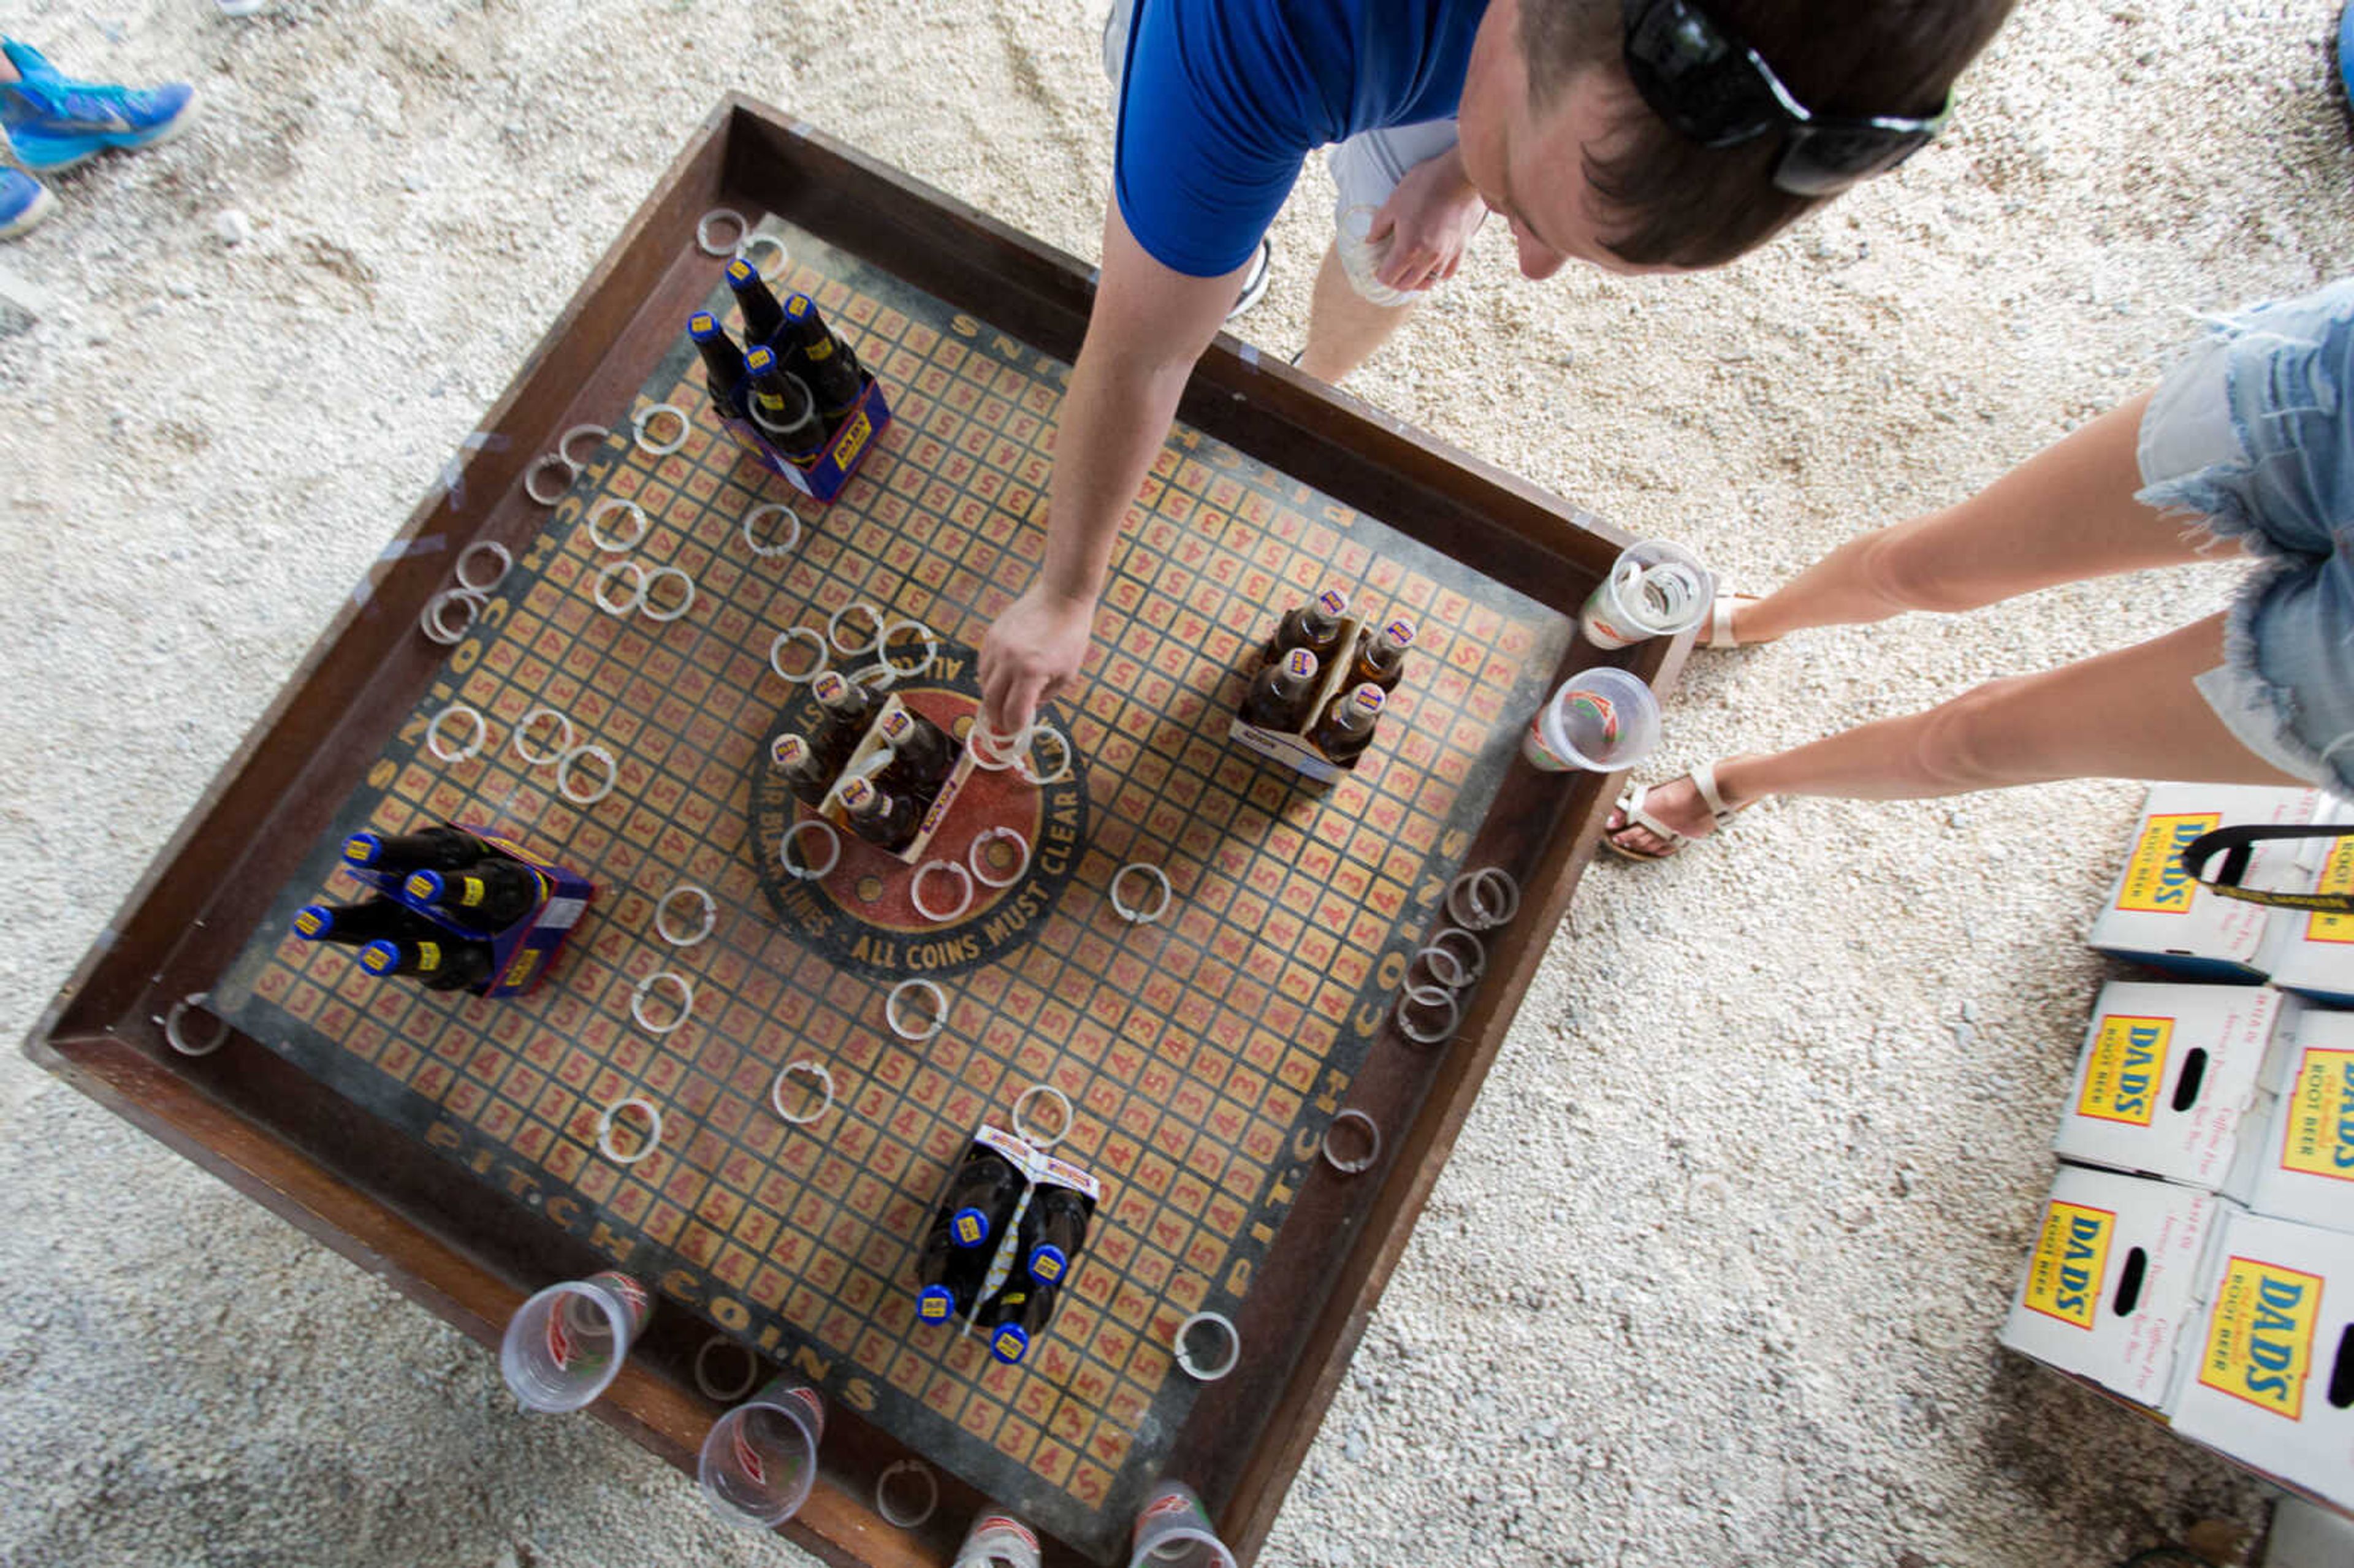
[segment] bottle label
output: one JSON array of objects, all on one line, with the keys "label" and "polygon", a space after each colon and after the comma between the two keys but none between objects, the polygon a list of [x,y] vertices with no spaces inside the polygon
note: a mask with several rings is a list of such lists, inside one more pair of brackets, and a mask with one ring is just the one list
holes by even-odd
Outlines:
[{"label": "bottle label", "polygon": [[1402,652],[1411,645],[1416,632],[1412,621],[1401,617],[1394,619],[1385,624],[1381,632],[1381,641],[1396,652]]},{"label": "bottle label", "polygon": [[481,905],[488,895],[488,885],[483,879],[476,877],[467,877],[461,880],[459,903],[461,907],[472,908]]},{"label": "bottle label", "polygon": [[439,943],[429,940],[422,940],[418,943],[419,967],[421,971],[429,972],[442,968],[442,949]]},{"label": "bottle label", "polygon": [[844,807],[853,811],[863,810],[876,793],[872,784],[864,777],[856,777],[850,779],[842,786],[841,798]]},{"label": "bottle label", "polygon": [[839,703],[848,691],[847,680],[837,671],[826,671],[820,673],[812,683],[811,691],[820,702],[829,704]]},{"label": "bottle label", "polygon": [[804,348],[806,357],[813,362],[821,362],[832,356],[833,350],[833,345],[830,338],[820,341]]},{"label": "bottle label", "polygon": [[1317,673],[1319,666],[1316,655],[1306,648],[1293,649],[1286,657],[1284,670],[1293,679],[1303,683],[1313,679]]},{"label": "bottle label", "polygon": [[810,755],[807,744],[800,736],[788,734],[779,737],[772,749],[772,758],[780,768],[798,768],[806,766]]},{"label": "bottle label", "polygon": [[307,938],[316,938],[326,929],[328,922],[325,916],[316,910],[307,907],[298,914],[293,926],[297,933]]},{"label": "bottle label", "polygon": [[1369,721],[1378,716],[1384,705],[1384,695],[1379,687],[1369,683],[1357,686],[1350,700],[1351,705]]},{"label": "bottle label", "polygon": [[1345,592],[1336,588],[1327,588],[1317,595],[1314,603],[1327,616],[1336,620],[1346,613],[1349,602]]},{"label": "bottle label", "polygon": [[882,722],[881,729],[885,737],[895,743],[906,738],[912,732],[912,719],[904,708],[895,708]]}]

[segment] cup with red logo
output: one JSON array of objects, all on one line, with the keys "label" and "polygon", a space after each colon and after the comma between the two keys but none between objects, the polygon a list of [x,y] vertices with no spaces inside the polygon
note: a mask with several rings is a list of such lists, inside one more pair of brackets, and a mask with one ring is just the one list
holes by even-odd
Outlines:
[{"label": "cup with red logo", "polygon": [[818,1448],[825,1425],[825,1407],[817,1389],[789,1372],[774,1379],[715,1423],[702,1447],[697,1476],[703,1491],[718,1518],[745,1529],[767,1531],[792,1518],[807,1500],[816,1474]]},{"label": "cup with red logo", "polygon": [[1235,1558],[1214,1534],[1201,1499],[1182,1481],[1164,1480],[1156,1487],[1134,1523],[1130,1568],[1235,1568]]},{"label": "cup with red logo", "polygon": [[1675,636],[1697,625],[1712,609],[1715,588],[1713,575],[1693,554],[1668,541],[1638,541],[1621,553],[1608,573],[1588,597],[1580,611],[1580,630],[1596,647],[1615,650],[1657,636]]},{"label": "cup with red logo", "polygon": [[1040,1568],[1041,1550],[1037,1536],[1028,1526],[993,1505],[976,1519],[953,1562],[953,1568]]},{"label": "cup with red logo", "polygon": [[1659,738],[1661,718],[1655,694],[1641,679],[1617,668],[1599,666],[1582,671],[1563,683],[1533,718],[1523,741],[1523,757],[1534,767],[1550,771],[1587,770],[1608,773],[1635,766],[1648,757]]},{"label": "cup with red logo", "polygon": [[510,1389],[527,1410],[554,1414],[574,1412],[590,1404],[610,1386],[652,1312],[652,1299],[644,1285],[620,1271],[606,1270],[582,1280],[560,1282],[532,1296],[509,1321],[501,1348],[501,1371]]}]

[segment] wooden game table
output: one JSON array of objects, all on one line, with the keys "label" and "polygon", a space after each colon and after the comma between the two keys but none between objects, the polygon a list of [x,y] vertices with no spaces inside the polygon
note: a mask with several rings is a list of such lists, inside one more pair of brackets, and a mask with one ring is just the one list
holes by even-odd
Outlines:
[{"label": "wooden game table", "polygon": [[[150,870],[27,1043],[40,1064],[490,1346],[529,1290],[612,1266],[637,1272],[663,1299],[597,1415],[689,1472],[716,1405],[690,1372],[715,1332],[820,1384],[831,1408],[819,1487],[788,1533],[831,1563],[943,1563],[984,1498],[1040,1524],[1053,1562],[1124,1563],[1129,1519],[1159,1477],[1190,1481],[1245,1561],[1260,1546],[1594,847],[1613,780],[1539,774],[1518,759],[1519,736],[1542,696],[1596,653],[1574,636],[1575,609],[1627,540],[1605,524],[1222,336],[1201,364],[1120,547],[1088,674],[1050,714],[1075,743],[1072,775],[1033,789],[996,774],[969,823],[1014,823],[1035,848],[1028,871],[941,925],[907,906],[905,874],[854,840],[822,885],[780,876],[773,833],[790,814],[766,766],[767,739],[807,704],[767,662],[771,636],[866,600],[933,630],[941,657],[901,694],[960,730],[977,705],[974,650],[1039,558],[1055,408],[1091,302],[1085,268],[762,105],[734,98],[718,107],[520,370],[448,492],[429,497]],[[485,822],[592,878],[599,895],[546,985],[498,1003],[369,980],[341,951],[284,938],[296,906],[355,893],[334,868],[345,832],[438,818]],[[720,436],[682,324],[726,298],[697,220],[724,206],[779,237],[788,283],[811,295],[884,382],[895,418],[833,504],[799,503],[800,544],[762,555],[739,527],[752,506],[792,498]],[[1060,1152],[1104,1180],[1106,1200],[1055,1325],[1020,1367],[912,1317],[912,1259],[934,1192],[972,1128],[1034,1082],[1063,1088],[1076,1110]],[[1225,741],[1241,669],[1277,613],[1331,579],[1420,620],[1414,666],[1366,763],[1330,789],[1308,786]],[[1519,917],[1493,932],[1453,1042],[1425,1049],[1399,1037],[1389,1003],[1464,867],[1504,867],[1526,890]],[[599,613],[588,514],[618,498],[648,514],[637,557],[691,576],[697,607],[669,623]],[[613,794],[577,806],[511,746],[512,731],[545,703],[615,756]],[[417,618],[468,544],[505,544],[517,563],[454,648],[421,637]],[[1203,1384],[1172,1364],[1173,1326],[1200,1308],[1233,1319],[1243,1350],[1233,1375]],[[925,1526],[893,1529],[873,1506],[878,1472],[911,1455],[941,1472],[942,1506]],[[599,1153],[598,1110],[628,1093],[663,1107],[661,1148],[626,1167]],[[829,1066],[838,1104],[808,1128],[769,1108],[773,1075],[802,1056]],[[918,974],[952,998],[946,1029],[913,1044],[883,1026],[884,995]],[[698,997],[685,1028],[656,1034],[631,1021],[636,984],[661,969],[688,976]],[[1132,925],[1109,907],[1110,879],[1131,860],[1164,867],[1175,892],[1163,919]],[[1324,1129],[1347,1107],[1384,1129],[1375,1167],[1346,1176],[1319,1157]],[[657,934],[657,906],[682,881],[712,893],[714,935],[682,948]],[[424,745],[431,717],[461,700],[488,716],[482,752],[451,764]],[[525,470],[578,425],[578,475],[553,509],[525,494]],[[691,415],[680,450],[652,454],[630,438],[630,415],[661,400]],[[1664,690],[1686,651],[1681,641],[1607,656]],[[184,1033],[228,1030],[219,1050],[192,1057],[167,1045],[162,1020],[199,992]]]}]

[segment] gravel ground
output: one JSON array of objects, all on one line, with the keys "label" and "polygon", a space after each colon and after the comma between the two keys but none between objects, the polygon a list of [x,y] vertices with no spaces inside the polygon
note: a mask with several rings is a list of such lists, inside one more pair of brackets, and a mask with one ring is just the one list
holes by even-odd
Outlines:
[{"label": "gravel ground", "polygon": [[[2105,1565],[2204,1516],[2260,1523],[2261,1494],[2221,1465],[1999,1352],[1991,1340],[2049,1174],[2048,1140],[2099,966],[2079,943],[2138,791],[2090,782],[1926,804],[1785,804],[1669,866],[1598,865],[1550,955],[1264,1556],[1271,1563]],[[1109,169],[1091,0],[971,0],[964,5],[292,0],[235,23],[201,0],[14,1],[1,21],[85,76],[196,80],[206,117],[177,144],[65,176],[58,217],[0,260],[57,302],[0,341],[0,537],[22,588],[0,602],[0,858],[17,885],[0,926],[0,1033],[19,1035],[695,124],[725,90],[747,89],[1072,251],[1092,256]],[[1369,399],[1617,520],[1699,546],[1739,585],[1767,585],[1859,528],[1956,498],[2150,379],[2202,311],[2304,287],[2346,268],[2354,217],[2343,106],[2330,89],[2331,0],[2030,0],[1966,87],[1946,143],[1730,271],[1699,280],[1518,279],[1498,225],[1452,289],[1353,386]],[[0,1563],[579,1564],[799,1560],[709,1524],[689,1484],[588,1423],[522,1419],[472,1344],[10,1054],[0,1059],[0,1185],[21,1207],[0,1234]],[[1920,620],[1696,662],[1670,717],[1666,763],[1783,744],[2164,630],[2218,607],[2235,577],[2224,565],[2043,594],[1948,625]],[[1298,346],[1328,190],[1315,171],[1278,230],[1278,279],[1246,335],[1283,353]]]}]

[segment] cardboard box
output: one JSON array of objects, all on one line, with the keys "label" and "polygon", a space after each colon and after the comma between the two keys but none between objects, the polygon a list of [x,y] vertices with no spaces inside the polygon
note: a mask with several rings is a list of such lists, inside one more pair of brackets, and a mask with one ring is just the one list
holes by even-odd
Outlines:
[{"label": "cardboard box", "polygon": [[2058,1156],[2123,1171],[2141,1173],[2244,1198],[2259,1155],[2265,1109],[2263,1082],[2284,1001],[2279,993],[2266,987],[2117,981],[2103,987],[2095,1004],[2053,1150]]},{"label": "cardboard box", "polygon": [[[2335,1006],[2354,1007],[2354,915],[2331,915],[2299,909],[2277,908],[2268,911],[2265,941],[2259,961],[2275,985]],[[2290,890],[2307,893],[2354,893],[2354,833],[2345,837],[2291,842],[2297,871]],[[2317,825],[2354,824],[2354,807],[2327,800],[2314,819]]]},{"label": "cardboard box", "polygon": [[2354,1233],[2354,1014],[2298,1008],[2276,1033],[2263,1080],[2268,1093],[2267,1121],[2250,1139],[2256,1151],[2247,1203],[2256,1213],[2326,1228]]},{"label": "cardboard box", "polygon": [[1357,617],[1345,615],[1341,618],[1342,656],[1327,662],[1306,709],[1309,726],[1299,730],[1274,730],[1248,723],[1237,713],[1230,724],[1230,739],[1299,773],[1326,784],[1356,767],[1357,758],[1336,762],[1307,739],[1307,731],[1344,687],[1359,634],[1369,624]]},{"label": "cardboard box", "polygon": [[543,895],[529,912],[495,935],[454,926],[435,906],[408,892],[406,876],[345,863],[342,868],[387,898],[419,914],[461,939],[490,940],[493,951],[492,978],[467,990],[472,994],[493,999],[529,992],[550,972],[560,950],[595,895],[593,884],[511,842],[475,826],[446,821],[442,824],[468,832],[539,874]]},{"label": "cardboard box", "polygon": [[[881,758],[889,748],[882,730],[886,717],[895,711],[917,712],[895,694],[885,697],[819,808],[820,814],[847,835],[854,832],[840,796],[844,784],[881,765]],[[914,838],[895,857],[908,865],[917,865],[977,763],[970,747],[957,741],[948,724],[933,719],[956,748],[956,758],[948,776],[928,807]]]},{"label": "cardboard box", "polygon": [[[2155,965],[2190,980],[2250,982],[2264,978],[2259,960],[2269,912],[2260,906],[2218,896],[2193,881],[2180,864],[2180,850],[2201,834],[2220,827],[2245,824],[2298,825],[2311,821],[2321,798],[2316,789],[2163,783],[2149,790],[2125,866],[2088,935],[2089,945],[2103,952]],[[2295,844],[2256,845],[2243,885],[2285,891],[2298,876]]]},{"label": "cardboard box", "polygon": [[[978,1127],[969,1148],[949,1169],[932,1209],[936,1222],[972,1147],[984,1147],[999,1154],[1023,1174],[1026,1183],[991,1250],[991,1260],[973,1300],[976,1309],[993,1297],[1019,1265],[1021,1221],[1041,1187],[1060,1186],[1082,1193],[1091,1213],[1100,1207],[1104,1188],[1094,1175],[1038,1148],[1017,1134],[986,1122]],[[966,1316],[960,1337],[969,1336],[976,1330],[970,1317]],[[1069,1275],[1075,1275],[1079,1258],[1069,1259]],[[1055,1316],[1060,1317],[1059,1298]],[[1090,1238],[1097,1232],[1091,1224]]]},{"label": "cardboard box", "polygon": [[2264,1215],[2232,1212],[2220,1227],[2216,1256],[2201,1280],[2200,1308],[2186,1339],[2168,1411],[2177,1432],[2338,1506],[2354,1506],[2354,1236]]},{"label": "cardboard box", "polygon": [[2063,1165],[2054,1181],[2039,1234],[1999,1338],[2001,1343],[2063,1371],[2077,1373],[2142,1404],[2158,1406],[2174,1383],[2177,1340],[2193,1312],[2195,1291],[2223,1202],[2211,1193],[2148,1179]]},{"label": "cardboard box", "polygon": [[830,501],[838,493],[866,452],[893,418],[879,382],[871,372],[862,371],[866,383],[859,401],[854,405],[819,455],[806,462],[796,462],[775,450],[749,420],[723,417],[721,422],[739,447],[801,493],[821,502]]}]

